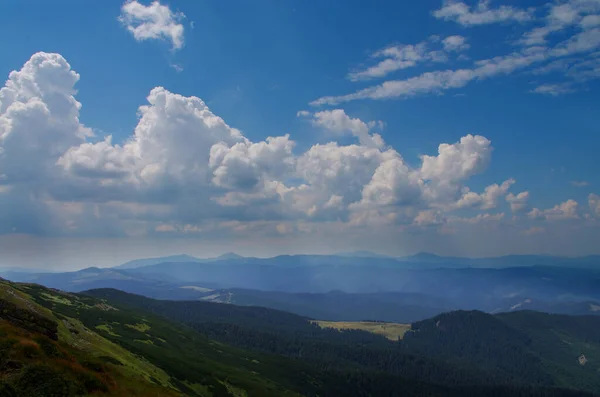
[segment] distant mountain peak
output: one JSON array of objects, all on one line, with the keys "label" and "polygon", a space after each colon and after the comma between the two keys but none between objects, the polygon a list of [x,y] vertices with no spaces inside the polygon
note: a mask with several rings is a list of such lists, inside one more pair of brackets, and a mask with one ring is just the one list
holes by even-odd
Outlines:
[{"label": "distant mountain peak", "polygon": [[163,263],[193,262],[200,262],[201,260],[195,257],[185,254],[175,255],[162,257],[139,259],[130,261],[121,265],[114,267],[117,269],[133,269],[141,267]]},{"label": "distant mountain peak", "polygon": [[217,257],[216,259],[220,260],[223,259],[241,259],[244,257],[232,252],[227,252]]},{"label": "distant mountain peak", "polygon": [[91,266],[93,267],[89,267],[79,270],[78,272],[82,273],[87,272],[98,272],[103,270],[97,267]]},{"label": "distant mountain peak", "polygon": [[350,257],[354,257],[375,258],[385,258],[386,256],[371,251],[365,250],[359,250],[355,251],[345,252],[334,254],[337,256]]},{"label": "distant mountain peak", "polygon": [[438,255],[426,252],[420,252],[414,255],[413,256],[413,257],[418,258],[442,258]]}]

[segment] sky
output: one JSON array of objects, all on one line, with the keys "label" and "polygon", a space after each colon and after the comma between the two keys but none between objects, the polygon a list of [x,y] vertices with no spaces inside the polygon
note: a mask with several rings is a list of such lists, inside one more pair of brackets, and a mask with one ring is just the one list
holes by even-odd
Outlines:
[{"label": "sky", "polygon": [[254,256],[368,250],[390,255],[406,255],[420,252],[473,257],[519,254],[586,255],[600,253],[600,184],[598,152],[600,141],[600,0],[517,1],[513,0],[457,0],[316,2],[296,0],[261,0],[253,2],[193,1],[78,1],[6,0],[0,3],[0,72],[5,82],[0,84],[0,265],[45,268],[74,268],[115,265],[134,258],[184,253],[207,257],[230,251]]}]

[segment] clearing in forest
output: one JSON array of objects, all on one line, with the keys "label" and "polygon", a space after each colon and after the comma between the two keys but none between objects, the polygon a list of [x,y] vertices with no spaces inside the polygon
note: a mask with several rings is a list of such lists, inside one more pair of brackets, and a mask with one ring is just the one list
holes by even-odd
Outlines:
[{"label": "clearing in forest", "polygon": [[313,321],[322,328],[334,328],[340,330],[345,330],[350,329],[361,330],[382,335],[391,340],[396,341],[402,338],[407,330],[410,329],[410,324],[405,324],[382,322],[372,322],[368,321],[352,322],[347,322],[343,321],[339,322],[329,321]]}]

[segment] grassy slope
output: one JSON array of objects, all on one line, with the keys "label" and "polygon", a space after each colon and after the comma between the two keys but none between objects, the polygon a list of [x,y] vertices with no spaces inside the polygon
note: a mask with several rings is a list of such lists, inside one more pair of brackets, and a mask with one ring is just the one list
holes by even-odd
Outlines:
[{"label": "grassy slope", "polygon": [[[0,300],[4,301],[1,317],[15,319],[16,309],[25,309],[17,315],[23,321],[16,325],[14,321],[0,320],[0,380],[4,385],[0,395],[13,395],[8,390],[13,387],[17,396],[24,396],[48,393],[53,390],[59,390],[56,395],[78,395],[92,393],[96,395],[127,396],[176,396],[180,394],[149,381],[152,376],[165,376],[164,372],[87,329],[77,322],[67,320],[61,321],[49,310],[35,303],[26,292],[28,287],[24,286],[23,290],[14,288],[4,281],[0,281]],[[41,319],[53,325],[57,339],[32,330],[29,323]]]},{"label": "grassy slope", "polygon": [[372,322],[364,322],[328,321],[313,321],[323,328],[332,328],[340,330],[346,330],[350,329],[366,331],[384,336],[390,340],[395,341],[402,339],[406,331],[411,328],[409,324],[388,323]]},{"label": "grassy slope", "polygon": [[[31,331],[8,328],[0,333],[0,340],[20,340],[15,338],[15,332],[25,332],[25,344],[11,342],[7,348],[19,355],[40,350],[43,352],[29,358],[40,361],[27,362],[27,365],[39,365],[41,360],[54,360],[49,371],[48,366],[42,368],[44,371],[29,375],[29,379],[50,379],[59,383],[56,388],[76,384],[95,395],[164,396],[175,395],[173,389],[176,388],[187,396],[300,396],[294,390],[310,396],[379,395],[471,396],[471,395],[578,395],[559,390],[546,389],[528,390],[523,388],[511,390],[501,387],[476,386],[452,388],[405,380],[385,373],[318,371],[298,361],[259,353],[246,352],[208,339],[189,328],[146,313],[142,310],[130,310],[127,307],[87,296],[68,294],[35,285],[10,284],[0,281],[0,300],[10,301],[31,312],[57,322],[58,342],[47,338],[40,342],[38,335],[28,334]],[[57,350],[68,354],[68,362],[78,364],[65,366],[49,356],[44,347],[48,339]],[[8,379],[12,373],[5,371],[3,376]],[[0,385],[0,396],[12,396],[3,392]],[[365,393],[356,393],[358,385]]]},{"label": "grassy slope", "polygon": [[[187,395],[212,396],[297,396],[298,394],[279,384],[279,380],[294,384],[294,378],[290,382],[286,373],[294,373],[296,369],[286,368],[279,362],[269,362],[268,358],[250,356],[245,352],[210,340],[183,326],[175,325],[160,318],[122,309],[116,309],[94,298],[60,292],[35,285],[12,284],[18,294],[26,294],[47,313],[61,318],[61,337],[78,346],[103,355],[109,355],[124,363],[129,372],[182,391]],[[88,330],[79,333],[75,341],[70,331],[71,327]],[[80,340],[79,334],[87,335],[85,340]]]}]

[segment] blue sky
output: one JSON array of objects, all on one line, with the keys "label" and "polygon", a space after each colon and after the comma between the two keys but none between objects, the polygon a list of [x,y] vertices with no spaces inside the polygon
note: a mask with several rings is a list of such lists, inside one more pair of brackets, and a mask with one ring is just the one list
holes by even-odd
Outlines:
[{"label": "blue sky", "polygon": [[[513,253],[547,253],[571,255],[598,253],[598,178],[600,43],[600,0],[508,1],[331,2],[281,1],[238,2],[204,1],[137,2],[107,1],[98,2],[9,0],[0,4],[0,33],[4,38],[0,72],[7,81],[0,105],[0,246],[13,249],[0,260],[10,265],[25,247],[52,256],[54,263],[79,263],[84,240],[94,251],[94,261],[101,265],[141,255],[186,252],[203,256],[232,250],[266,256],[286,252],[333,252],[354,247],[396,254],[428,251],[443,254],[483,256]],[[46,106],[49,114],[11,113],[10,107],[31,106],[37,101]],[[57,75],[41,73],[41,64],[51,64]],[[117,256],[106,257],[106,247],[120,246]],[[209,124],[217,117],[222,125]]]}]

